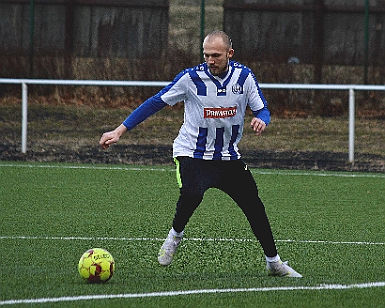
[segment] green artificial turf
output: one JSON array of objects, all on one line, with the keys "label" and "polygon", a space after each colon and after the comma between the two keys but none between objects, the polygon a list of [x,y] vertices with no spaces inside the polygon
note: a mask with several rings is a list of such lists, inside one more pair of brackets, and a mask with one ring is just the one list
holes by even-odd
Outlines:
[{"label": "green artificial turf", "polygon": [[[1,225],[0,230],[0,306],[21,307],[181,307],[382,307],[385,294],[384,248],[385,242],[383,230],[384,214],[384,174],[300,172],[272,170],[252,170],[269,216],[280,256],[304,276],[300,279],[266,277],[264,255],[241,211],[228,196],[217,190],[207,191],[203,202],[191,219],[185,231],[185,237],[172,264],[165,269],[157,263],[157,252],[172,223],[178,191],[173,168],[121,166],[50,164],[0,162]],[[83,252],[94,247],[107,248],[116,260],[116,272],[107,284],[89,284],[82,280],[77,271],[77,264]]]}]

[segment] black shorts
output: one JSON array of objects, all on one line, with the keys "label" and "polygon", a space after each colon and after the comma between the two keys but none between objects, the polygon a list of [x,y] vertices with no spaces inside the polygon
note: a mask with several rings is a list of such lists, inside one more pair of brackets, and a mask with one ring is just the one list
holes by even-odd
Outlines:
[{"label": "black shorts", "polygon": [[226,161],[218,161],[197,159],[186,157],[177,157],[175,161],[177,168],[177,179],[179,187],[183,193],[198,195],[203,195],[210,188],[217,188],[225,192],[237,202],[238,198],[249,200],[258,197],[258,190],[254,179],[247,165],[242,160]]}]

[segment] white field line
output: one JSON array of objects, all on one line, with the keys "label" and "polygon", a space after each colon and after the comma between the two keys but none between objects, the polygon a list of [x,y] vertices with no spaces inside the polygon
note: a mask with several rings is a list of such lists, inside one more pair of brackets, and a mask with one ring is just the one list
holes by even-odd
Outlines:
[{"label": "white field line", "polygon": [[[132,238],[102,237],[87,237],[65,236],[7,236],[3,235],[5,236],[0,236],[0,240],[47,240],[80,241],[125,241],[129,242],[150,241],[164,241],[164,238],[146,238],[144,237]],[[384,242],[353,241],[341,241],[319,240],[307,240],[279,239],[275,242],[292,243],[324,244],[347,245],[385,245]],[[184,238],[183,241],[190,241],[213,242],[257,242],[256,239],[225,238],[224,238]]]},{"label": "white field line", "polygon": [[[2,162],[4,163],[0,163],[0,167],[36,168],[54,168],[65,169],[80,169],[103,170],[131,171],[150,171],[173,172],[175,171],[175,168],[171,167],[162,168],[142,167],[110,165],[112,166],[86,165],[65,165],[57,164],[59,165],[41,164],[26,164],[6,163]],[[381,178],[385,179],[385,173],[367,173],[339,172],[305,171],[279,170],[271,169],[273,170],[260,170],[255,168],[251,168],[251,172],[255,174],[268,175],[277,175],[300,176],[309,176],[332,177],[360,178]]]},{"label": "white field line", "polygon": [[369,282],[371,283],[352,284],[348,285],[336,284],[325,284],[313,286],[297,286],[275,287],[253,288],[223,289],[211,289],[170,291],[160,292],[138,293],[133,293],[93,295],[72,296],[30,299],[17,299],[0,301],[0,306],[8,305],[29,304],[29,305],[47,303],[70,302],[74,302],[88,300],[97,300],[120,299],[141,298],[164,297],[182,296],[200,294],[212,294],[229,293],[252,292],[288,291],[303,291],[326,290],[336,290],[359,289],[385,287],[385,282]]}]

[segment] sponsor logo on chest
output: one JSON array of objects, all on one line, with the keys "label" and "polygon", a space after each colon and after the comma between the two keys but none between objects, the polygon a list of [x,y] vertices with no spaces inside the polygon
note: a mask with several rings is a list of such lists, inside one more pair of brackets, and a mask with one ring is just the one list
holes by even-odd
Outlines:
[{"label": "sponsor logo on chest", "polygon": [[233,107],[221,107],[217,108],[213,107],[205,107],[204,110],[204,118],[224,118],[233,117],[236,115],[237,107],[235,106]]}]

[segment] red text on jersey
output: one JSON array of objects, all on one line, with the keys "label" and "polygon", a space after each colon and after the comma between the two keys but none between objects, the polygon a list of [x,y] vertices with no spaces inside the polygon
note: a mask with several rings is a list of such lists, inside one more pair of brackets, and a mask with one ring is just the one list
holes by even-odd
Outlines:
[{"label": "red text on jersey", "polygon": [[230,107],[226,108],[222,107],[219,108],[209,107],[204,108],[204,118],[223,118],[232,117],[236,115],[237,108],[235,105],[234,107]]}]

